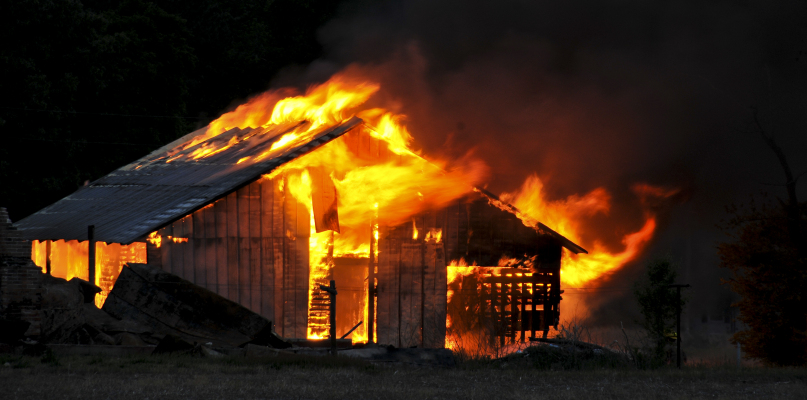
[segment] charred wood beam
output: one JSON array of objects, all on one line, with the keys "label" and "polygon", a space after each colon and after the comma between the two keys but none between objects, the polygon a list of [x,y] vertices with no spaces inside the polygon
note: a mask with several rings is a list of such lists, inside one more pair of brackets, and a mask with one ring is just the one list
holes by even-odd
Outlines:
[{"label": "charred wood beam", "polygon": [[346,333],[342,336],[341,335],[340,339],[345,339],[356,329],[363,324],[363,321],[361,321],[353,327]]},{"label": "charred wood beam", "polygon": [[336,298],[337,292],[334,279],[330,281],[330,286],[320,285],[320,289],[328,293],[329,293],[331,300],[329,314],[330,312],[330,331],[331,351],[334,356],[337,352],[336,337]]},{"label": "charred wood beam", "polygon": [[376,245],[375,232],[375,221],[371,222],[370,237],[369,262],[368,267],[368,320],[367,330],[368,338],[368,343],[374,343],[375,341],[374,335],[375,321],[375,300],[376,296],[375,273],[375,249]]}]

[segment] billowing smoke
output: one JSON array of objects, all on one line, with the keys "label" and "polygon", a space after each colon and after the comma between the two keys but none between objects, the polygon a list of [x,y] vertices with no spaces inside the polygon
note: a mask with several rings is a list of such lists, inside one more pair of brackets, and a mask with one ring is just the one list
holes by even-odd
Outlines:
[{"label": "billowing smoke", "polygon": [[681,280],[692,284],[690,318],[722,310],[732,299],[726,288],[720,286],[716,242],[725,238],[715,226],[725,216],[724,205],[745,200],[762,189],[777,194],[784,179],[775,158],[754,130],[753,113],[788,152],[793,169],[798,173],[807,169],[807,117],[807,5],[797,1],[745,2],[715,1],[557,1],[402,0],[348,4],[319,34],[327,56],[306,68],[289,69],[276,78],[277,86],[322,80],[349,65],[380,81],[382,89],[375,101],[408,116],[407,124],[425,155],[460,157],[470,151],[490,164],[492,175],[488,189],[496,193],[515,190],[532,172],[541,176],[550,197],[562,198],[604,186],[613,195],[611,213],[592,219],[592,235],[617,250],[621,236],[642,226],[641,204],[630,186],[638,182],[680,188],[682,194],[657,207],[661,217],[656,238],[642,259],[600,284],[602,289],[591,293],[599,305],[596,321],[609,324],[629,320],[630,287],[644,263],[651,257],[669,256],[681,266]]}]

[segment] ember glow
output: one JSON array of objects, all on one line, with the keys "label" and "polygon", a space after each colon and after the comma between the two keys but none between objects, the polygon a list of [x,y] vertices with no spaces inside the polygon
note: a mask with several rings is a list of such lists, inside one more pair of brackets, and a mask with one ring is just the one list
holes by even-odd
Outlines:
[{"label": "ember glow", "polygon": [[[146,241],[154,245],[158,248],[160,248],[163,240],[162,236],[156,231],[150,233],[146,239]],[[188,242],[189,238],[183,238],[170,236],[166,236],[166,240],[169,240],[175,243],[184,243]]]}]

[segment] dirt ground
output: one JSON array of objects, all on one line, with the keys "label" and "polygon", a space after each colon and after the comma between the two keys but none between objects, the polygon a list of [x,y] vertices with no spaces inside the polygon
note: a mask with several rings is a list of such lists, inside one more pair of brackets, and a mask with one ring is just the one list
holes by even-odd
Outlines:
[{"label": "dirt ground", "polygon": [[681,398],[738,399],[807,399],[807,369],[734,368],[726,366],[694,367],[649,371],[621,370],[553,371],[479,363],[466,363],[450,368],[420,367],[397,364],[375,364],[339,357],[274,357],[250,359],[240,358],[195,358],[188,356],[159,356],[116,358],[86,357],[32,357],[0,355],[0,398],[5,399],[264,399],[484,399],[530,399],[541,398],[564,399],[676,399]]}]

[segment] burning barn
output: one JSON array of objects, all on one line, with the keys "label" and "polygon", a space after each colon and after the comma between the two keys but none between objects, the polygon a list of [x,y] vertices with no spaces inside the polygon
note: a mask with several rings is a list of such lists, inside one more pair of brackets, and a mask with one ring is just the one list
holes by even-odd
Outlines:
[{"label": "burning barn", "polygon": [[146,263],[174,274],[240,304],[274,322],[276,332],[285,338],[323,338],[328,334],[329,298],[319,287],[334,279],[337,288],[336,329],[339,336],[349,332],[353,341],[370,341],[398,346],[449,347],[459,331],[475,332],[502,344],[526,339],[557,325],[561,298],[560,275],[562,248],[577,254],[586,251],[538,221],[529,222],[518,210],[474,185],[478,179],[473,166],[446,168],[431,163],[408,149],[408,134],[393,115],[382,110],[358,108],[378,87],[335,79],[300,96],[283,99],[271,93],[258,98],[196,131],[83,187],[71,195],[18,222],[19,231],[32,242],[32,259],[44,272],[67,279],[77,277],[95,282],[103,290],[96,298],[97,307],[115,299],[107,297],[125,263]]}]

